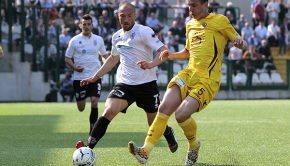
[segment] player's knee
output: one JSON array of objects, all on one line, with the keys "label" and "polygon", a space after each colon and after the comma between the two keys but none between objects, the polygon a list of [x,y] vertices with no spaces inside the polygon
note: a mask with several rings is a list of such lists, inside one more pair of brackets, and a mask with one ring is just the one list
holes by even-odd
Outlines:
[{"label": "player's knee", "polygon": [[116,116],[118,112],[110,107],[107,107],[104,112],[103,115],[103,116],[109,120],[111,120]]},{"label": "player's knee", "polygon": [[83,112],[85,108],[84,106],[78,106],[78,110],[81,112]]},{"label": "player's knee", "polygon": [[176,121],[179,123],[181,123],[185,121],[189,118],[191,117],[189,116],[188,115],[183,113],[180,111],[176,111],[175,114]]}]

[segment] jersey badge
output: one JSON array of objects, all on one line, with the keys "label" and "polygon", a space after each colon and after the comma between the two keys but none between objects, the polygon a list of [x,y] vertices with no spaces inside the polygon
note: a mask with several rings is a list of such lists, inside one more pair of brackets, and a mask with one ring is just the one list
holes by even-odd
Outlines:
[{"label": "jersey badge", "polygon": [[204,29],[207,25],[207,23],[203,23],[202,26]]},{"label": "jersey badge", "polygon": [[135,33],[132,33],[130,38],[133,39],[134,39],[135,35]]},{"label": "jersey badge", "polygon": [[97,44],[97,41],[95,39],[94,41],[94,46],[98,45]]}]

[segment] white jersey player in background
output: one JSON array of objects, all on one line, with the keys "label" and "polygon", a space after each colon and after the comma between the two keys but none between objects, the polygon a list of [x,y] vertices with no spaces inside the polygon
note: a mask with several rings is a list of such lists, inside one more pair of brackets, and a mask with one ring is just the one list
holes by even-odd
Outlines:
[{"label": "white jersey player in background", "polygon": [[108,57],[106,53],[106,48],[103,39],[99,36],[92,34],[93,25],[92,24],[92,18],[88,15],[84,15],[81,20],[80,28],[82,29],[82,33],[72,38],[69,43],[65,56],[65,62],[74,70],[73,77],[73,86],[78,109],[81,113],[85,108],[86,102],[86,98],[90,96],[91,102],[90,127],[90,133],[93,126],[98,118],[98,103],[101,93],[101,80],[89,85],[80,87],[80,81],[85,78],[94,76],[95,72],[99,70],[101,66],[99,58],[101,54],[103,62]]},{"label": "white jersey player in background", "polygon": [[[125,113],[128,107],[134,102],[146,112],[148,123],[148,125],[151,125],[156,115],[160,103],[158,87],[156,81],[157,80],[155,70],[154,68],[146,70],[140,68],[139,63],[146,61],[152,61],[153,59],[153,50],[160,52],[167,49],[164,45],[155,35],[155,34],[151,28],[135,23],[136,15],[135,10],[133,5],[129,3],[123,3],[119,8],[119,18],[122,28],[113,35],[112,40],[112,46],[111,55],[93,77],[88,78],[81,81],[81,87],[97,81],[101,77],[112,69],[120,60],[120,64],[117,71],[117,82],[108,96],[106,101],[104,113],[102,115],[96,122],[88,140],[88,147],[93,149],[97,143],[104,135],[110,122],[120,112]],[[167,126],[164,135],[168,143],[170,149],[172,153],[176,151],[178,147],[178,145],[171,127]],[[80,140],[76,146],[78,148],[84,146]],[[158,63],[162,63],[157,56],[154,60]]]}]

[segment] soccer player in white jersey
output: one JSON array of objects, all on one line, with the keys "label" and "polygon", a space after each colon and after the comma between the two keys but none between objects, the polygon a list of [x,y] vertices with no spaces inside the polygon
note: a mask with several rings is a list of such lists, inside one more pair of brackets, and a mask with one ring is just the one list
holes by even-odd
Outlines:
[{"label": "soccer player in white jersey", "polygon": [[92,24],[92,18],[88,15],[84,15],[81,20],[80,28],[82,29],[82,33],[72,38],[69,43],[65,56],[65,61],[74,71],[73,77],[74,81],[73,82],[73,86],[78,109],[81,113],[85,108],[86,102],[86,98],[90,96],[91,102],[90,127],[90,133],[93,126],[98,118],[98,104],[99,98],[101,94],[101,80],[99,80],[94,83],[84,86],[80,87],[80,82],[81,80],[94,75],[96,71],[100,70],[101,64],[99,58],[101,54],[103,63],[107,57],[105,44],[103,39],[99,36],[92,34],[93,25]]},{"label": "soccer player in white jersey", "polygon": [[[151,125],[156,115],[160,103],[158,85],[157,87],[155,69],[144,70],[140,68],[138,62],[143,60],[152,61],[153,59],[153,50],[156,50],[160,52],[167,49],[161,41],[159,41],[152,29],[148,27],[135,23],[136,13],[133,5],[129,3],[123,3],[119,8],[119,18],[122,29],[115,33],[112,38],[112,48],[110,56],[103,65],[100,70],[97,71],[94,76],[81,81],[81,87],[95,82],[112,69],[120,60],[120,64],[117,71],[117,82],[108,96],[106,101],[104,113],[100,117],[95,124],[88,140],[88,144],[87,146],[93,149],[97,143],[104,135],[110,122],[120,112],[125,113],[128,107],[134,102],[146,112],[148,123],[148,125]],[[178,147],[178,144],[174,136],[173,129],[167,125],[164,134],[172,153],[176,151]],[[80,140],[77,144],[77,148],[84,146]]]}]

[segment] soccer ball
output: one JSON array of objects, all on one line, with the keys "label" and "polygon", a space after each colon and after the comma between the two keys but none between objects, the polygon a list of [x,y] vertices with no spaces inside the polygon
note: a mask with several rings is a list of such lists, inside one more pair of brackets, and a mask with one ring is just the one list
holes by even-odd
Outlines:
[{"label": "soccer ball", "polygon": [[73,164],[76,166],[94,166],[96,163],[96,156],[95,152],[91,149],[87,147],[82,147],[78,149],[73,153]]}]

